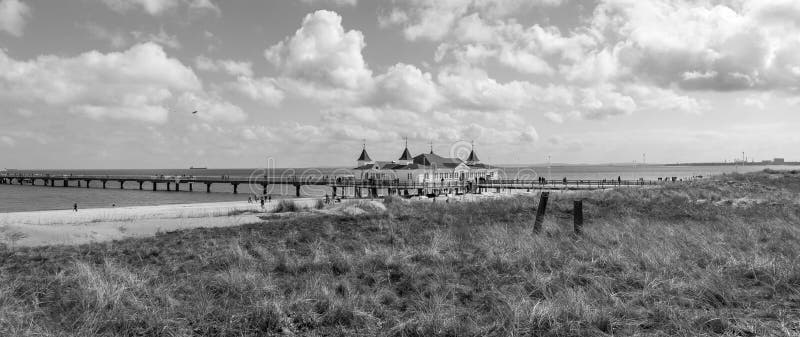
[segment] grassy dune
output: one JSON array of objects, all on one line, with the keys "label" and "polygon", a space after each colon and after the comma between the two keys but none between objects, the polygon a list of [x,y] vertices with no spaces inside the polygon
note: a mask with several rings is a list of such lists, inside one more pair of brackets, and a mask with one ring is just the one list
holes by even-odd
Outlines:
[{"label": "grassy dune", "polygon": [[80,246],[0,249],[0,336],[188,336],[332,335],[447,336],[647,336],[800,336],[800,175],[775,173],[723,176],[707,181],[676,184],[656,189],[629,189],[583,194],[586,223],[582,237],[572,234],[570,213],[574,195],[551,198],[545,225],[537,236],[530,232],[536,200],[523,197],[470,203],[411,203],[392,198],[386,201],[387,210],[373,209],[361,215],[326,215],[312,212],[233,228],[199,229],[161,234],[153,238]]}]

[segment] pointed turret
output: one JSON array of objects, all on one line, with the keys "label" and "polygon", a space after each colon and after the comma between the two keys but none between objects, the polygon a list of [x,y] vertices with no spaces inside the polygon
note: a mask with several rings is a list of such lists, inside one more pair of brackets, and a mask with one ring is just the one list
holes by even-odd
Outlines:
[{"label": "pointed turret", "polygon": [[408,161],[413,160],[413,158],[410,153],[410,152],[407,147],[406,147],[398,160],[401,161]]},{"label": "pointed turret", "polygon": [[409,164],[413,162],[413,158],[409,150],[408,149],[407,139],[406,139],[405,143],[405,147],[400,157],[397,161],[398,164],[405,165]]},{"label": "pointed turret", "polygon": [[372,161],[365,149],[362,149],[362,151],[357,161],[364,161],[368,162]]},{"label": "pointed turret", "polygon": [[477,156],[474,150],[472,150],[469,155],[466,161],[468,162],[466,163],[477,163],[480,161]]},{"label": "pointed turret", "polygon": [[362,146],[362,151],[360,155],[357,160],[357,166],[360,167],[369,164],[373,163],[366,150],[366,147],[365,142]]},{"label": "pointed turret", "polygon": [[479,158],[478,158],[474,148],[474,140],[471,145],[471,151],[467,159],[466,158],[466,163],[469,165],[477,164],[480,162]]}]

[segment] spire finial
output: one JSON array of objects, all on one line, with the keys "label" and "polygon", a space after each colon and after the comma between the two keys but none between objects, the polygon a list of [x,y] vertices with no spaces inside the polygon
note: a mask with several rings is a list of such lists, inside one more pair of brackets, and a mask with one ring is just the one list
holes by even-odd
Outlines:
[{"label": "spire finial", "polygon": [[430,146],[430,154],[431,154],[435,153],[433,151],[433,144],[432,140],[429,142]]},{"label": "spire finial", "polygon": [[405,148],[408,148],[408,137],[406,137],[408,136],[404,137],[405,143]]},{"label": "spire finial", "polygon": [[366,139],[362,139],[362,149],[365,150],[366,146]]}]

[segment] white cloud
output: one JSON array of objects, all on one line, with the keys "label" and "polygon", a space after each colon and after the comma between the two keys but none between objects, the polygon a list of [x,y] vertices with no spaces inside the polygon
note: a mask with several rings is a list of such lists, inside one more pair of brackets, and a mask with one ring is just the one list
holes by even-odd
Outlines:
[{"label": "white cloud", "polygon": [[361,53],[365,45],[363,34],[356,30],[345,31],[341,24],[342,18],[335,12],[321,10],[307,15],[304,19],[301,27],[292,37],[272,46],[265,51],[266,58],[281,71],[281,75],[292,79],[306,82],[314,86],[319,86],[323,88],[358,90],[370,85],[372,73],[368,68]]},{"label": "white cloud", "polygon": [[793,72],[800,64],[796,56],[800,50],[800,27],[795,23],[800,16],[796,2],[744,0],[731,2],[692,2],[672,0],[635,1],[629,0],[605,0],[596,9],[591,29],[601,35],[606,46],[621,46],[614,55],[617,63],[629,68],[633,77],[665,87],[675,84],[686,90],[711,90],[722,91],[782,88],[797,86],[800,81],[800,73]]},{"label": "white cloud", "polygon": [[177,7],[181,1],[178,0],[101,0],[113,10],[118,12],[123,13],[133,9],[141,9],[152,15],[159,15],[168,10]]},{"label": "white cloud", "polygon": [[94,38],[108,41],[111,47],[116,48],[122,48],[127,47],[132,44],[139,43],[151,42],[174,49],[180,49],[182,45],[175,35],[171,35],[165,32],[162,26],[158,33],[151,33],[139,31],[133,31],[128,34],[117,29],[109,29],[92,22],[85,23],[76,25],[86,30]]},{"label": "white cloud", "polygon": [[710,109],[708,102],[699,100],[689,96],[678,94],[673,88],[667,89],[653,86],[638,84],[631,84],[624,87],[622,91],[635,99],[642,109],[665,112],[674,111],[691,114],[700,114]]},{"label": "white cloud", "polygon": [[409,18],[406,13],[394,7],[388,14],[384,15],[383,14],[378,16],[378,23],[381,28],[386,28],[395,25],[401,24],[407,22]]},{"label": "white cloud", "polygon": [[17,37],[22,36],[24,27],[27,19],[31,16],[31,8],[25,3],[18,0],[2,0],[0,3],[0,30]]},{"label": "white cloud", "polygon": [[1,142],[7,146],[10,147],[14,147],[16,144],[16,142],[12,137],[4,135],[2,136],[0,136],[0,142]]},{"label": "white cloud", "polygon": [[241,108],[213,94],[208,94],[192,92],[184,92],[177,100],[177,107],[184,111],[198,111],[194,116],[206,122],[216,122],[218,121],[230,123],[234,123],[241,122],[247,119],[247,116]]},{"label": "white cloud", "polygon": [[235,76],[240,76],[253,77],[252,62],[246,61],[220,60],[219,62],[221,67],[224,71],[230,75]]},{"label": "white cloud", "polygon": [[358,0],[300,0],[303,2],[307,4],[317,5],[322,4],[330,4],[338,6],[353,6],[357,5]]},{"label": "white cloud", "polygon": [[399,63],[389,68],[386,73],[376,77],[377,93],[372,99],[379,104],[383,103],[393,105],[397,107],[411,109],[419,111],[428,111],[441,101],[441,97],[430,73],[424,73],[419,69],[411,65]]},{"label": "white cloud", "polygon": [[252,100],[268,106],[278,106],[284,98],[284,93],[279,89],[276,86],[275,80],[270,78],[254,78],[242,75],[237,77],[236,81],[225,83],[226,87],[247,97]]},{"label": "white cloud", "polygon": [[46,55],[25,61],[16,61],[0,50],[0,97],[12,101],[42,103],[95,118],[129,119],[160,123],[166,122],[169,113],[164,106],[177,92],[202,90],[202,84],[193,71],[174,58],[169,58],[160,46],[150,43],[136,45],[125,51],[104,54],[96,51],[91,51],[72,57]]},{"label": "white cloud", "polygon": [[16,112],[17,114],[23,117],[29,118],[33,116],[34,114],[32,110],[24,108],[20,108],[16,110]]},{"label": "white cloud", "polygon": [[114,48],[122,48],[128,46],[129,42],[129,37],[124,33],[118,30],[111,30],[92,22],[88,22],[83,24],[78,24],[78,26],[86,30],[93,37],[100,40],[105,40]]},{"label": "white cloud", "polygon": [[198,69],[205,71],[212,71],[210,72],[223,71],[232,76],[238,76],[253,77],[252,62],[248,61],[237,61],[228,59],[214,60],[202,55],[195,58],[195,64]]},{"label": "white cloud", "polygon": [[181,49],[181,44],[175,35],[170,35],[165,32],[162,27],[157,34],[151,33],[146,33],[138,31],[133,31],[131,34],[137,42],[153,42],[163,46],[169,47],[175,49]]},{"label": "white cloud", "polygon": [[214,3],[209,0],[100,0],[115,12],[123,13],[135,9],[142,10],[151,15],[157,16],[184,5],[189,10],[205,12],[213,12],[219,15],[221,10]]},{"label": "white cloud", "polygon": [[633,98],[618,92],[612,85],[602,85],[597,87],[583,88],[578,90],[577,106],[584,118],[593,119],[601,119],[610,116],[631,114],[637,109],[637,105]]},{"label": "white cloud", "polygon": [[474,13],[490,19],[498,19],[522,12],[534,7],[545,6],[559,6],[563,0],[456,0],[438,1],[416,0],[406,0],[396,2],[397,7],[393,8],[391,14],[380,21],[382,26],[403,25],[404,36],[409,40],[427,39],[428,40],[439,41],[448,36],[458,20],[463,17]]},{"label": "white cloud", "polygon": [[476,68],[448,68],[438,74],[437,78],[443,92],[450,100],[454,106],[470,109],[481,110],[515,110],[527,105],[535,98],[531,95],[543,89],[528,82],[522,81],[513,81],[506,83],[501,83],[492,78],[483,70]]},{"label": "white cloud", "polygon": [[564,116],[553,111],[549,111],[544,114],[544,117],[554,123],[560,124],[564,122]]}]

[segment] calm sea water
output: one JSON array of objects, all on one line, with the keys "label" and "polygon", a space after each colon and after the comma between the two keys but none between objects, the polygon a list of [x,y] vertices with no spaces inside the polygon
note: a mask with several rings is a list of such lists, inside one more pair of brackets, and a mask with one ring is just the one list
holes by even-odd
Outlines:
[{"label": "calm sea water", "polygon": [[[82,208],[93,208],[131,206],[247,200],[248,196],[261,193],[261,186],[239,185],[239,194],[233,194],[231,184],[212,184],[212,193],[205,193],[205,185],[195,186],[194,192],[188,192],[188,186],[181,186],[182,192],[150,191],[150,184],[145,184],[143,191],[138,190],[138,184],[132,182],[125,185],[122,191],[116,182],[109,182],[106,189],[102,189],[99,182],[93,182],[91,188],[69,188],[23,185],[0,185],[0,212],[70,209],[75,202]],[[689,178],[697,176],[710,176],[724,173],[761,171],[766,168],[783,169],[800,169],[796,166],[672,166],[650,165],[645,166],[605,165],[577,165],[575,166],[545,166],[501,167],[501,175],[510,179],[535,179],[539,176],[559,180],[565,177],[569,179],[628,179],[670,177]],[[224,175],[235,176],[261,176],[265,174],[264,169],[233,169],[173,170],[49,170],[45,173],[58,174],[95,175],[131,175],[135,176],[170,175],[218,176]],[[271,176],[330,176],[349,172],[344,168],[312,168],[310,169],[274,169],[267,173]],[[295,196],[294,186],[271,185],[267,192],[275,198],[289,198]],[[329,188],[317,186],[305,186],[300,190],[303,197],[320,197],[331,193]],[[23,172],[44,173],[44,171],[29,170]]]}]

